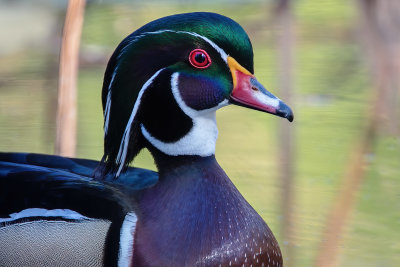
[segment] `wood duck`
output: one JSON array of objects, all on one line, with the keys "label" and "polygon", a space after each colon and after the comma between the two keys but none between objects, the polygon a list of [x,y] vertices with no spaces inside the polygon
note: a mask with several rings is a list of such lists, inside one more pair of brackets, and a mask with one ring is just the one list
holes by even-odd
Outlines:
[{"label": "wood duck", "polygon": [[[215,145],[218,133],[215,114],[216,110],[230,103],[262,111],[293,120],[292,110],[262,86],[254,76],[252,46],[248,36],[239,24],[222,15],[202,12],[173,15],[150,22],[126,37],[115,50],[106,69],[102,93],[104,116],[104,155],[101,162],[38,154],[0,153],[0,262],[0,266],[255,266],[282,266],[282,257],[278,243],[267,225],[236,188],[215,159]],[[154,158],[159,173],[127,166],[143,148],[147,148]]]}]

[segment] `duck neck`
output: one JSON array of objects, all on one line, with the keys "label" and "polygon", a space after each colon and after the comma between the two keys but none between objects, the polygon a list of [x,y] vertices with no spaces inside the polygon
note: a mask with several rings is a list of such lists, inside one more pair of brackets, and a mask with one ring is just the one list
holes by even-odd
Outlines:
[{"label": "duck neck", "polygon": [[208,156],[190,155],[175,156],[167,155],[152,146],[148,148],[151,153],[153,157],[161,180],[167,179],[171,179],[175,175],[181,174],[190,171],[196,170],[202,168],[207,165],[216,168],[220,168],[215,158],[214,153]]},{"label": "duck neck", "polygon": [[159,170],[159,182],[154,186],[143,191],[138,201],[140,211],[135,242],[136,258],[137,263],[153,261],[155,266],[161,266],[163,262],[174,262],[176,266],[217,265],[223,262],[227,267],[230,262],[240,264],[250,263],[260,267],[262,262],[266,263],[269,257],[281,257],[276,241],[268,227],[261,218],[242,196],[218,164],[214,155],[206,157],[196,156],[169,156],[153,148],[151,150]]},{"label": "duck neck", "polygon": [[159,175],[159,181],[155,186],[146,190],[143,195],[144,199],[162,199],[162,202],[166,201],[177,202],[182,201],[182,205],[186,205],[184,199],[189,196],[186,194],[196,189],[199,193],[198,197],[203,197],[201,190],[209,190],[208,186],[215,187],[224,192],[238,192],[236,188],[219,165],[214,154],[205,157],[196,155],[178,156],[174,156],[168,155],[160,151],[156,148],[150,145],[148,147],[155,161]]}]

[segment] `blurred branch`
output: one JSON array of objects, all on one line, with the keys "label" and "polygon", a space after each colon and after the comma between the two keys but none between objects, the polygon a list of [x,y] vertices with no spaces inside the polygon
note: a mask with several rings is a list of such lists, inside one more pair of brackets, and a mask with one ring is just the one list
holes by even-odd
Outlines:
[{"label": "blurred branch", "polygon": [[59,155],[72,157],[75,155],[76,145],[77,117],[77,102],[76,98],[77,94],[77,82],[80,39],[81,35],[84,15],[85,0],[69,0],[64,27],[63,38],[60,59],[59,84],[58,93],[58,102],[56,136],[55,153]]},{"label": "blurred branch", "polygon": [[[279,136],[280,168],[279,172],[281,176],[280,180],[282,183],[282,210],[283,214],[282,235],[285,245],[285,253],[284,258],[285,266],[289,266],[293,265],[293,261],[294,255],[292,237],[293,226],[292,222],[293,210],[293,201],[294,197],[293,186],[294,154],[293,149],[294,146],[293,127],[286,119],[279,121]],[[293,25],[293,17],[291,9],[292,0],[281,0],[277,2],[275,14],[279,31],[277,39],[278,51],[279,78],[280,96],[290,107],[292,104],[293,78],[293,48],[294,44]]]},{"label": "blurred branch", "polygon": [[[315,266],[320,267],[337,266],[337,262],[340,245],[344,232],[349,220],[350,214],[353,210],[357,193],[364,178],[367,163],[365,157],[371,149],[372,140],[374,140],[373,135],[366,134],[362,139],[361,144],[359,144],[353,148],[352,155],[348,163],[347,170],[343,178],[342,186],[335,203],[328,216],[320,246],[316,259]],[[371,118],[369,121],[371,127],[373,124]],[[370,130],[373,130],[372,126]]]},{"label": "blurred branch", "polygon": [[349,223],[350,215],[354,209],[357,194],[364,180],[368,164],[367,157],[373,150],[378,132],[384,125],[389,126],[388,119],[392,119],[398,115],[398,105],[393,105],[398,99],[400,80],[400,5],[400,1],[384,0],[358,0],[361,20],[361,33],[364,40],[366,54],[369,61],[373,81],[373,90],[368,112],[366,118],[366,127],[358,143],[352,148],[352,156],[348,163],[346,172],[343,178],[342,186],[337,199],[328,217],[318,255],[314,266],[337,266],[339,249],[346,227]]}]

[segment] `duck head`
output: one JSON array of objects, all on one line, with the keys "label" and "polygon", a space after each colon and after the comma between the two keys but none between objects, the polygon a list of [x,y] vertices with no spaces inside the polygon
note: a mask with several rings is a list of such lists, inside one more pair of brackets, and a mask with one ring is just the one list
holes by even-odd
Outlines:
[{"label": "duck head", "polygon": [[234,104],[266,112],[293,120],[293,115],[290,108],[261,85],[254,75],[252,46],[248,36],[239,24],[224,16],[212,13],[201,12],[175,15],[159,19],[149,23],[134,32],[123,40],[113,54],[108,64],[105,74],[102,93],[104,116],[105,141],[103,162],[104,172],[115,172],[116,176],[128,165],[142,148],[149,146],[171,156],[189,155],[208,156],[213,155],[218,132],[215,120],[215,111],[220,108],[229,104]]}]

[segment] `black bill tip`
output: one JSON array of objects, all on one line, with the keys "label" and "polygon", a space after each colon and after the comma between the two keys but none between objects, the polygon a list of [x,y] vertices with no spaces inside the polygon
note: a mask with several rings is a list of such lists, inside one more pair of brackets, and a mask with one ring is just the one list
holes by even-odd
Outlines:
[{"label": "black bill tip", "polygon": [[281,101],[278,110],[277,108],[277,113],[276,115],[286,118],[290,122],[292,122],[294,120],[294,116],[292,111],[291,108],[284,103],[282,102]]}]

